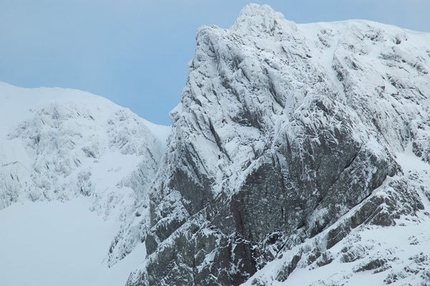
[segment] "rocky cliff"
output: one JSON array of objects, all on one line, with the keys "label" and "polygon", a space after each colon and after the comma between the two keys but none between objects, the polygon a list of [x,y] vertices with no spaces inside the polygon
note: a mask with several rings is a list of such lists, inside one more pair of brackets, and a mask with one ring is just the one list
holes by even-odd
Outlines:
[{"label": "rocky cliff", "polygon": [[[343,256],[345,260],[357,260],[351,246],[334,254],[328,250],[350,238],[353,231],[371,226],[394,226],[400,217],[416,217],[423,213],[430,193],[427,185],[419,183],[426,179],[426,172],[406,173],[397,155],[410,146],[411,153],[423,162],[428,162],[430,70],[430,36],[372,22],[356,21],[300,25],[290,22],[267,6],[251,5],[245,7],[234,25],[227,30],[212,26],[198,30],[196,55],[189,65],[189,75],[180,105],[171,113],[173,125],[166,152],[150,195],[150,226],[145,238],[147,253],[143,266],[131,275],[126,285],[238,285],[247,281],[253,285],[271,285],[277,281],[286,281],[296,268],[317,268]],[[387,267],[390,263],[381,255],[362,270]],[[428,271],[422,281],[428,281]]]}]

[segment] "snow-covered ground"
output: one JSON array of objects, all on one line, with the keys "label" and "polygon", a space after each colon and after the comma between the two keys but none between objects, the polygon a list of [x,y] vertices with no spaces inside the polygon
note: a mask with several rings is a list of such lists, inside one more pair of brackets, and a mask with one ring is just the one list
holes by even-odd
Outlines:
[{"label": "snow-covered ground", "polygon": [[63,202],[54,201],[50,202],[29,202],[13,204],[0,212],[0,225],[1,229],[0,242],[0,285],[15,286],[29,285],[34,286],[110,286],[124,285],[130,272],[141,262],[144,256],[144,249],[139,249],[109,269],[106,260],[110,243],[119,228],[119,223],[111,220],[105,221],[94,212],[89,211],[91,203],[90,198],[80,197],[69,201]]},{"label": "snow-covered ground", "polygon": [[[400,219],[396,227],[368,227],[352,233],[348,239],[337,245],[330,250],[334,258],[333,262],[319,268],[298,268],[291,274],[285,282],[279,282],[273,281],[273,285],[340,285],[351,286],[374,285],[423,285],[420,275],[429,275],[430,235],[426,230],[430,228],[430,217],[423,215],[413,221],[406,219]],[[345,249],[355,247],[362,257],[357,257],[357,261],[347,262],[342,260]],[[377,259],[386,260],[385,264],[378,267],[369,264]],[[410,274],[416,272],[414,276]],[[391,283],[387,283],[391,279]]]}]

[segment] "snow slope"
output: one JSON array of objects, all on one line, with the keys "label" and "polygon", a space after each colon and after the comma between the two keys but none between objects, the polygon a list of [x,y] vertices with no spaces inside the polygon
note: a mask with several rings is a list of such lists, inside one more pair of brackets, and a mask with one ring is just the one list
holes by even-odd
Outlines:
[{"label": "snow slope", "polygon": [[143,245],[137,248],[135,254],[128,257],[113,267],[108,268],[106,256],[106,251],[109,247],[113,237],[119,229],[119,222],[106,221],[95,213],[90,211],[91,202],[89,198],[80,197],[64,202],[55,201],[49,202],[34,202],[16,203],[0,212],[0,224],[2,231],[0,238],[0,280],[2,285],[14,286],[29,285],[98,286],[109,286],[124,285],[129,274],[142,260],[141,253],[145,251]]},{"label": "snow slope", "polygon": [[[77,193],[90,193],[94,190],[104,192],[106,188],[117,185],[139,166],[149,169],[144,171],[156,172],[158,159],[163,155],[167,128],[159,127],[160,132],[154,134],[147,126],[148,122],[138,117],[127,110],[113,104],[105,99],[88,93],[64,89],[24,89],[2,84],[0,88],[0,95],[3,103],[0,108],[2,118],[0,132],[1,139],[0,144],[1,151],[0,160],[4,176],[2,182],[6,187],[1,190],[7,194],[2,195],[2,208],[15,201],[28,198],[33,200],[72,197]],[[95,189],[91,182],[90,177],[99,182],[99,187]],[[144,167],[141,159],[148,160]],[[104,172],[110,172],[110,176],[106,177]]]},{"label": "snow slope", "polygon": [[[2,270],[0,277],[8,285],[67,285],[91,285],[123,285],[131,266],[125,262],[108,269],[120,261],[136,247],[145,253],[141,240],[149,217],[145,215],[148,196],[148,189],[158,169],[158,165],[164,151],[170,128],[153,124],[101,97],[77,90],[54,88],[26,89],[0,83],[0,194],[1,224],[4,235],[0,237]],[[123,231],[129,235],[123,239],[117,238]],[[41,284],[32,284],[39,280]]]}]

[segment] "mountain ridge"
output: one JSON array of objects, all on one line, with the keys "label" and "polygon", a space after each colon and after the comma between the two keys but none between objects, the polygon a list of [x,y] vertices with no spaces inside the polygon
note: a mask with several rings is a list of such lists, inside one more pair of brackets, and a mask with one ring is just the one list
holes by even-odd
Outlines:
[{"label": "mountain ridge", "polygon": [[[175,154],[168,163],[166,179],[156,186],[151,199],[151,228],[146,239],[148,255],[146,266],[131,276],[127,285],[175,284],[186,285],[237,285],[246,281],[253,273],[292,248],[328,229],[350,210],[360,205],[351,219],[341,223],[341,227],[332,229],[320,248],[328,248],[340,242],[334,237],[346,238],[351,230],[363,224],[391,226],[400,215],[412,216],[423,210],[419,190],[408,186],[396,157],[412,140],[419,149],[426,149],[428,107],[427,102],[429,89],[427,68],[429,55],[424,46],[425,41],[390,25],[387,32],[377,24],[368,22],[350,22],[347,26],[336,24],[294,25],[267,6],[251,5],[245,8],[231,29],[221,29],[214,26],[204,27],[198,30],[196,56],[191,63],[187,85],[183,91],[181,107],[172,113],[173,127],[169,150]],[[297,255],[284,269],[272,274],[279,281],[285,281],[303,257]],[[328,252],[315,251],[315,260],[324,260]],[[255,280],[258,285],[270,285],[276,281]],[[384,184],[396,177],[388,187]]]}]

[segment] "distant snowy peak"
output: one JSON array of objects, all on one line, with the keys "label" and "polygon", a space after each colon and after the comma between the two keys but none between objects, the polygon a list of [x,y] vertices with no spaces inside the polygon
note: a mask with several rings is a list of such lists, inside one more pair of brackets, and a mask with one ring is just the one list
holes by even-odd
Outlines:
[{"label": "distant snowy peak", "polygon": [[[34,244],[23,242],[28,248],[30,244],[31,258],[26,257],[29,251],[6,251],[6,261],[20,261],[0,271],[2,277],[11,285],[21,285],[25,280],[17,278],[15,273],[22,273],[23,269],[34,269],[37,273],[34,283],[63,281],[67,275],[72,275],[84,284],[99,285],[125,283],[124,278],[129,274],[123,259],[141,242],[148,219],[147,210],[149,189],[158,171],[160,162],[165,150],[170,127],[158,126],[138,117],[129,110],[121,107],[104,98],[82,91],[58,88],[40,88],[28,89],[0,83],[0,213],[13,230],[19,229],[12,238],[4,237],[0,242],[11,244],[11,248],[24,249],[21,241],[28,241],[27,235],[35,235],[31,239]],[[47,276],[41,273],[40,269],[51,268],[63,268],[68,274],[55,274]],[[56,260],[78,265],[97,265],[98,270],[89,270],[78,266],[71,270]],[[19,224],[29,219],[24,216],[29,214],[36,217],[44,213],[49,217],[42,219],[32,218],[30,224],[26,223],[24,228]],[[81,250],[95,242],[82,257],[70,241],[76,243]],[[114,272],[115,279],[102,283],[102,276]],[[21,213],[12,219],[7,215],[18,207]],[[32,207],[44,206],[35,216],[31,211]],[[94,214],[99,215],[99,224],[92,224]],[[118,263],[122,265],[117,270],[107,269]],[[97,239],[91,239],[93,233],[103,233]],[[82,233],[75,233],[74,221]],[[37,262],[41,268],[35,267],[31,259]],[[83,268],[91,274],[85,276]],[[32,255],[39,251],[44,255]],[[73,284],[76,279],[72,278],[69,282]],[[80,243],[79,237],[85,238]]]},{"label": "distant snowy peak", "polygon": [[165,151],[167,138],[170,132],[170,127],[156,125],[138,117],[129,110],[121,107],[104,98],[82,91],[58,88],[41,88],[27,89],[0,82],[0,210],[16,202],[37,201],[65,201],[78,197],[87,197],[90,201],[90,209],[115,226],[116,231],[127,234],[126,238],[112,237],[112,244],[106,252],[108,266],[112,266],[127,255],[142,239],[146,222],[150,218],[146,214],[149,189],[158,171],[161,159]]},{"label": "distant snowy peak", "polygon": [[[56,88],[24,88],[18,87],[4,83],[0,83],[0,98],[3,104],[1,105],[2,113],[2,117],[7,118],[6,123],[7,124],[15,124],[17,120],[23,120],[27,116],[29,116],[31,110],[37,110],[52,102],[61,102],[65,105],[75,102],[76,104],[82,103],[82,109],[86,109],[101,110],[105,109],[110,110],[116,105],[101,97],[82,91],[70,89]],[[2,124],[2,130],[6,125]]]},{"label": "distant snowy peak", "polygon": [[[70,198],[78,194],[93,195],[101,186],[114,187],[144,165],[137,167],[145,161],[150,171],[146,178],[149,182],[158,169],[158,163],[165,150],[166,128],[162,126],[158,127],[140,118],[129,111],[101,97],[85,92],[69,89],[51,88],[26,89],[0,83],[0,114],[1,118],[0,133],[0,175],[3,179],[0,194],[2,208],[17,200],[28,198],[32,200],[47,199]],[[109,168],[116,170],[123,170],[106,182],[104,170],[109,173]],[[142,192],[143,187],[134,191]]]},{"label": "distant snowy peak", "polygon": [[[31,114],[48,106],[54,104],[65,110],[71,110],[75,109],[80,116],[79,111],[84,112],[83,116],[92,116],[94,120],[99,121],[107,120],[107,118],[117,111],[122,110],[131,114],[129,110],[118,105],[101,96],[95,95],[88,92],[74,89],[62,88],[23,88],[0,82],[0,99],[2,103],[0,107],[1,111],[1,122],[0,131],[5,132],[10,126],[31,116]],[[159,141],[166,141],[170,128],[166,126],[157,125],[136,116],[143,123]]]}]

